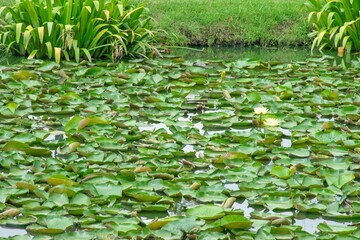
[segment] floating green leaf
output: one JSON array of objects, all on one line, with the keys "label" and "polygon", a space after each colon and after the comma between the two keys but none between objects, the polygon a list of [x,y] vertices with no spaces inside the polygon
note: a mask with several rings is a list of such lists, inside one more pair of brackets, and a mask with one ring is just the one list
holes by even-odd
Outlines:
[{"label": "floating green leaf", "polygon": [[214,219],[218,219],[225,215],[224,210],[222,207],[214,205],[202,205],[204,206],[199,206],[192,208],[188,209],[186,212],[187,215],[194,216],[198,218],[207,220]]},{"label": "floating green leaf", "polygon": [[213,227],[223,227],[229,229],[241,229],[246,230],[250,228],[252,226],[253,222],[249,220],[245,217],[240,215],[227,215],[217,220],[210,225]]},{"label": "floating green leaf", "polygon": [[70,186],[75,185],[76,185],[76,182],[73,181],[67,177],[61,174],[56,174],[46,179],[47,182],[52,185],[59,185],[61,184]]},{"label": "floating green leaf", "polygon": [[19,105],[18,104],[14,102],[9,102],[11,103],[6,104],[6,106],[12,113],[16,113],[15,112]]},{"label": "floating green leaf", "polygon": [[170,222],[175,221],[179,219],[179,217],[167,217],[169,218],[165,218],[157,220],[157,219],[149,223],[147,226],[149,229],[158,229],[162,228],[162,227]]},{"label": "floating green leaf", "polygon": [[337,226],[329,225],[325,223],[320,223],[317,227],[320,231],[325,233],[340,234],[344,234],[356,232],[357,228],[356,226]]},{"label": "floating green leaf", "polygon": [[278,177],[282,179],[287,179],[291,177],[295,173],[296,169],[292,167],[293,168],[289,168],[281,166],[277,166],[273,167],[270,173],[270,174]]},{"label": "floating green leaf", "polygon": [[346,184],[352,181],[355,177],[354,173],[349,171],[344,170],[330,169],[323,169],[319,172],[325,177],[325,179],[328,185],[332,185],[338,188],[341,188]]}]

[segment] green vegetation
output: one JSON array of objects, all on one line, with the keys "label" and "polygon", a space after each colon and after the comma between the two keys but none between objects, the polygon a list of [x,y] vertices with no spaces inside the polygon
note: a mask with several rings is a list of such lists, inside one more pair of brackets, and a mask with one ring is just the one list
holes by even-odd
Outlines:
[{"label": "green vegetation", "polygon": [[14,239],[32,239],[30,233],[41,239],[194,239],[340,239],[359,239],[360,228],[357,224],[360,214],[359,185],[360,121],[359,70],[360,62],[355,60],[348,70],[333,65],[333,59],[326,57],[286,63],[275,61],[264,62],[252,59],[238,59],[234,61],[186,61],[179,56],[157,60],[151,59],[132,60],[122,64],[105,62],[78,64],[64,61],[61,65],[41,60],[27,60],[22,63],[0,67],[0,177],[0,225],[27,229],[28,235]]},{"label": "green vegetation", "polygon": [[314,39],[312,49],[316,47],[321,50],[325,47],[341,47],[349,52],[353,50],[360,51],[360,1],[348,0],[333,0],[329,1],[323,0],[308,0],[308,6],[312,11],[309,15],[309,20],[315,27],[315,28],[311,35]]},{"label": "green vegetation", "polygon": [[145,2],[150,10],[160,29],[165,29],[170,36],[169,43],[176,45],[248,45],[277,46],[302,45],[310,43],[307,35],[309,31],[309,24],[306,20],[307,10],[304,6],[303,1],[295,0],[219,0],[215,1],[201,0],[138,0],[135,2]]},{"label": "green vegetation", "polygon": [[134,6],[127,1],[109,0],[102,0],[98,1],[92,0],[63,0],[59,1],[43,0],[21,0],[20,3],[12,6],[5,6],[0,8],[0,42],[6,46],[7,50],[33,58],[33,57],[55,59],[58,63],[62,57],[68,60],[73,59],[79,62],[80,58],[86,57],[90,62],[92,58],[106,58],[115,60],[123,58],[125,56],[144,55],[155,49],[151,46],[152,36],[150,18],[144,15],[144,7],[140,6],[138,7]]},{"label": "green vegetation", "polygon": [[15,3],[16,0],[0,0],[0,6],[9,6]]},{"label": "green vegetation", "polygon": [[[155,20],[158,29],[163,29],[167,32],[158,33],[162,41],[172,45],[198,45],[207,46],[228,45],[235,46],[233,45],[285,46],[306,45],[311,42],[307,36],[310,30],[310,26],[306,19],[308,14],[307,10],[302,1],[290,0],[265,0],[261,1],[257,0],[223,0],[219,1],[193,0],[186,0],[182,1],[172,0],[169,1],[161,0],[152,1],[148,0],[136,0],[132,3],[140,4],[145,3]],[[6,3],[0,0],[0,5]]]}]

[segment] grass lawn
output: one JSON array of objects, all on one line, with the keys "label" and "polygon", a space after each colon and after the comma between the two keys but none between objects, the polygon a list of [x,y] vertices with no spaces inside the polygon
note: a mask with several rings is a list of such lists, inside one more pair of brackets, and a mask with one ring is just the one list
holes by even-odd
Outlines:
[{"label": "grass lawn", "polygon": [[[144,0],[145,4],[147,5],[156,21],[159,28],[164,29],[169,33],[173,35],[173,43],[182,45],[187,44],[211,45],[226,44],[232,45],[237,44],[255,44],[264,46],[275,45],[303,45],[309,42],[307,35],[310,26],[307,22],[307,12],[303,1],[293,0],[218,0],[214,1],[204,0]],[[143,0],[135,0],[139,2],[143,2]]]}]

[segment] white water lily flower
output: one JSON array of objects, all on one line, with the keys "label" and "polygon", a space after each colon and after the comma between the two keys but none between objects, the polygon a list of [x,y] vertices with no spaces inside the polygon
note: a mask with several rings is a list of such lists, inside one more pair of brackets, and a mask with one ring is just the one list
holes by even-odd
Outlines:
[{"label": "white water lily flower", "polygon": [[257,107],[254,109],[254,113],[257,114],[264,114],[268,113],[269,110],[265,107]]},{"label": "white water lily flower", "polygon": [[280,125],[280,120],[276,118],[267,118],[266,120],[265,118],[264,125],[270,127],[275,127]]}]

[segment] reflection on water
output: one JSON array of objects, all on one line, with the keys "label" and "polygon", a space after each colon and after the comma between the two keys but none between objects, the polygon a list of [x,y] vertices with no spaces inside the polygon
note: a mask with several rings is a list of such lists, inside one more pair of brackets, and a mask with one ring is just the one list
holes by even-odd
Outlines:
[{"label": "reflection on water", "polygon": [[242,47],[207,47],[209,48],[185,49],[177,49],[175,48],[170,52],[174,55],[178,55],[182,56],[186,59],[219,59],[228,61],[232,61],[241,58],[251,58],[260,59],[263,61],[269,61],[280,60],[285,62],[298,61],[303,61],[310,56],[310,49],[306,48],[278,48]]},{"label": "reflection on water", "polygon": [[204,126],[202,122],[197,122],[199,123],[194,124],[194,128],[198,129],[200,134],[203,135],[204,135],[205,131],[203,130]]},{"label": "reflection on water", "polygon": [[186,49],[182,48],[171,48],[171,55],[180,56],[188,60],[209,59],[225,61],[233,61],[245,58],[258,59],[264,62],[269,62],[278,61],[287,63],[292,62],[307,61],[307,59],[312,58],[321,57],[325,55],[329,57],[329,59],[333,59],[332,66],[341,66],[345,68],[350,66],[352,60],[358,58],[358,54],[347,54],[342,57],[338,57],[336,52],[330,50],[326,51],[322,54],[311,55],[310,47],[301,47],[271,48],[257,47],[251,46],[253,47],[218,47],[196,48],[190,48]]},{"label": "reflection on water", "polygon": [[0,237],[2,238],[6,238],[14,236],[22,235],[26,235],[27,233],[27,231],[23,229],[8,228],[0,226]]},{"label": "reflection on water", "polygon": [[295,221],[294,225],[301,226],[303,229],[304,230],[310,233],[314,233],[317,232],[317,226],[321,223],[325,223],[331,226],[346,226],[350,224],[350,223],[337,222],[329,220],[324,220],[323,218],[319,217],[320,218],[312,219],[308,218],[302,219],[295,219]]},{"label": "reflection on water", "polygon": [[204,152],[202,149],[201,151],[197,151],[195,154],[196,157],[199,158],[204,158]]},{"label": "reflection on water", "polygon": [[0,65],[5,66],[14,65],[12,64],[17,64],[21,63],[22,60],[25,59],[25,58],[17,56],[12,56],[14,55],[8,54],[4,51],[6,50],[0,48]]},{"label": "reflection on water", "polygon": [[292,145],[291,139],[290,138],[292,134],[291,131],[290,131],[287,129],[279,128],[279,129],[283,134],[285,137],[282,138],[281,146],[284,147],[291,147]]},{"label": "reflection on water", "polygon": [[46,141],[57,141],[59,142],[65,139],[66,139],[66,135],[65,132],[61,131],[52,131],[54,132],[50,132],[48,136],[43,140]]},{"label": "reflection on water", "polygon": [[143,123],[145,124],[143,124],[139,126],[138,125],[139,131],[156,131],[160,129],[165,129],[168,134],[172,134],[172,133],[169,128],[168,126],[163,123],[149,124]]},{"label": "reflection on water", "polygon": [[228,183],[224,184],[224,187],[230,190],[235,191],[240,190],[237,184],[235,183]]},{"label": "reflection on water", "polygon": [[194,152],[195,150],[194,151],[194,146],[192,145],[187,145],[182,149],[184,152],[185,153]]},{"label": "reflection on water", "polygon": [[319,122],[335,122],[335,118],[334,117],[328,118],[325,117],[321,115],[317,115],[318,121]]},{"label": "reflection on water", "polygon": [[218,130],[216,131],[208,131],[206,132],[210,135],[223,134],[225,133],[225,130]]},{"label": "reflection on water", "polygon": [[186,146],[182,149],[184,152],[185,153],[195,152],[195,157],[198,158],[203,158],[204,154],[204,151],[203,150],[197,151],[196,152],[193,145],[184,145]]},{"label": "reflection on water", "polygon": [[290,139],[284,138],[282,138],[281,146],[284,147],[288,147],[286,148],[291,147],[292,144]]},{"label": "reflection on water", "polygon": [[243,210],[244,214],[245,217],[250,218],[251,211],[252,213],[254,210],[253,208],[249,206],[248,200],[245,199],[241,204],[237,202],[234,203],[233,206],[232,206],[234,210]]}]

